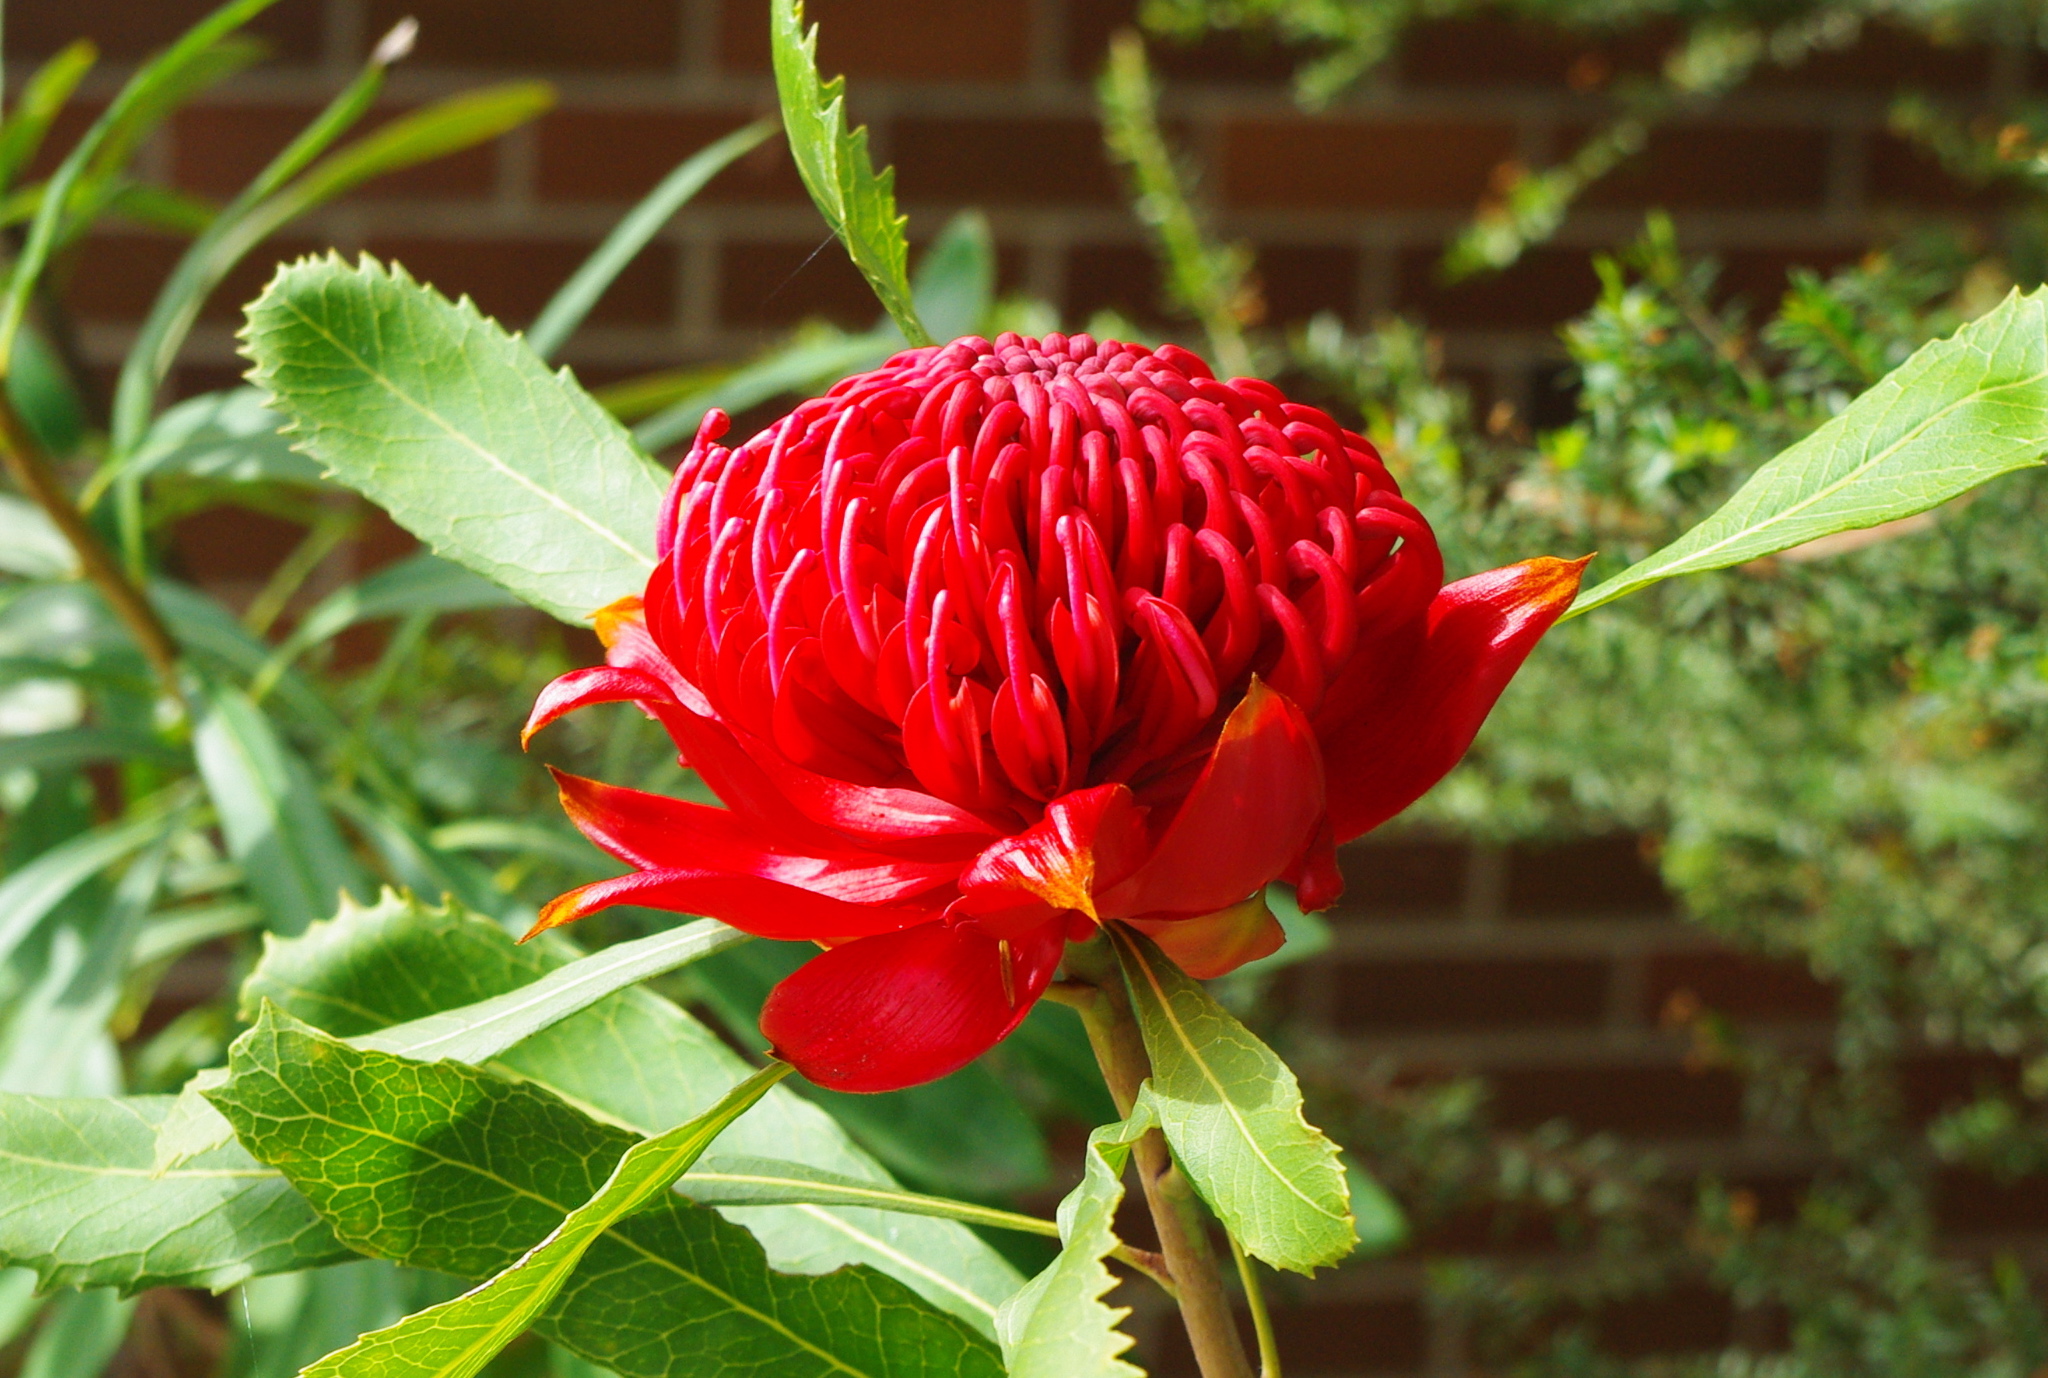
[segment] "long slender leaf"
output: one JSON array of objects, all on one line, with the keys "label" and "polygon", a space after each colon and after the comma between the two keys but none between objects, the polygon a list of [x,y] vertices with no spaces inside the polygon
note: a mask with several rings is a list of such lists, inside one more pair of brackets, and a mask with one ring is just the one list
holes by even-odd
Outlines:
[{"label": "long slender leaf", "polygon": [[1144,936],[1119,924],[1109,926],[1152,1067],[1150,1085],[1159,1123],[1181,1169],[1247,1252],[1275,1266],[1307,1273],[1350,1256],[1357,1244],[1345,1173],[1335,1145],[1304,1119],[1298,1081],[1281,1060]]},{"label": "long slender leaf", "polygon": [[0,301],[0,374],[8,371],[14,344],[34,289],[56,244],[66,206],[73,190],[109,144],[169,92],[180,88],[194,68],[201,66],[217,43],[270,5],[275,0],[230,0],[188,31],[167,50],[141,68],[119,92],[53,174]]},{"label": "long slender leaf", "polygon": [[33,1269],[43,1287],[115,1287],[127,1293],[161,1285],[222,1288],[254,1274],[321,1265],[348,1256],[325,1226],[276,1171],[255,1161],[233,1140],[177,1166],[157,1169],[157,1134],[175,1099],[167,1096],[63,1099],[0,1093],[0,1263]]},{"label": "long slender leaf", "polygon": [[812,199],[906,339],[913,345],[929,345],[933,339],[920,320],[909,284],[906,218],[896,211],[893,167],[874,172],[865,127],[847,131],[844,77],[821,82],[816,63],[817,26],[804,30],[801,0],[771,0],[771,38],[773,62],[784,123],[795,162]]},{"label": "long slender leaf", "polygon": [[900,1190],[782,1160],[710,1156],[677,1183],[677,1191],[700,1204],[724,1206],[821,1205],[849,1206],[956,1221],[963,1224],[1041,1235],[1057,1235],[1054,1222],[986,1206]]},{"label": "long slender leaf", "polygon": [[675,214],[720,172],[775,133],[773,122],[759,121],[732,132],[697,152],[669,173],[616,227],[550,300],[526,334],[530,347],[544,359],[551,359],[567,341],[614,280]]},{"label": "long slender leaf", "polygon": [[18,1378],[97,1378],[121,1345],[131,1321],[135,1304],[104,1289],[66,1295],[57,1299],[23,1361]]},{"label": "long slender leaf", "polygon": [[355,1046],[420,1059],[482,1063],[536,1033],[586,1009],[607,996],[741,942],[751,936],[715,920],[703,919],[676,929],[615,945],[552,971],[531,984],[490,999],[361,1036]]},{"label": "long slender leaf", "polygon": [[1838,532],[1867,528],[1928,510],[2003,474],[2040,464],[2048,450],[2048,288],[2012,294],[2001,305],[1948,338],[1925,345],[1828,423],[1763,466],[1720,509],[1671,544],[1581,595],[1566,616],[1581,614],[1666,578],[1744,563]]},{"label": "long slender leaf", "polygon": [[65,899],[92,877],[122,861],[169,832],[170,824],[162,812],[151,811],[99,827],[48,850],[0,881],[0,960],[4,960]]},{"label": "long slender leaf", "polygon": [[232,856],[243,865],[251,891],[269,912],[273,929],[292,934],[331,914],[343,893],[371,894],[367,875],[355,860],[322,803],[310,770],[279,736],[267,718],[239,689],[214,685],[193,736],[200,773],[213,800]]},{"label": "long slender leaf", "polygon": [[142,758],[177,759],[175,754],[154,734],[123,727],[77,727],[19,736],[0,736],[0,769],[67,769],[94,762]]},{"label": "long slender leaf", "polygon": [[[267,1008],[230,1054],[231,1079],[212,1096],[253,1152],[274,1161],[347,1242],[365,1253],[474,1278],[500,1273],[599,1189],[636,1137],[594,1121],[532,1085],[507,1083],[456,1063],[421,1063],[348,1047]],[[682,1378],[734,1364],[863,1378],[899,1374],[999,1378],[994,1348],[967,1326],[871,1269],[849,1267],[820,1278],[772,1274],[748,1233],[666,1191],[644,1210],[620,1220],[590,1246],[587,1259],[537,1322],[541,1333],[629,1378]]]},{"label": "long slender leaf", "polygon": [[1061,1202],[1057,1220],[1063,1248],[1057,1258],[1002,1306],[996,1322],[1009,1378],[1144,1378],[1143,1372],[1120,1357],[1133,1343],[1118,1327],[1130,1308],[1112,1308],[1103,1299],[1118,1283],[1103,1262],[1119,1244],[1114,1231],[1114,1217],[1124,1195],[1122,1177],[1133,1145],[1159,1122],[1150,1092],[1143,1092],[1126,1121],[1093,1130],[1088,1141],[1082,1182]]},{"label": "long slender leaf", "polygon": [[293,421],[294,440],[343,482],[366,494],[434,549],[566,621],[579,622],[598,608],[641,588],[654,563],[650,544],[664,481],[617,424],[567,377],[551,374],[536,356],[465,301],[458,305],[367,258],[354,270],[332,256],[283,268],[250,311],[245,347],[256,365],[253,377]]},{"label": "long slender leaf", "polygon": [[531,1324],[560,1292],[592,1246],[613,1226],[657,1201],[733,1120],[750,1108],[792,1068],[777,1062],[748,1078],[701,1116],[627,1150],[595,1196],[568,1214],[557,1228],[508,1268],[477,1289],[375,1333],[307,1368],[304,1378],[471,1378]]},{"label": "long slender leaf", "polygon": [[53,578],[67,576],[76,566],[76,554],[39,507],[11,494],[0,493],[0,570],[33,578]]},{"label": "long slender leaf", "polygon": [[94,44],[82,38],[71,43],[43,63],[29,79],[0,131],[0,193],[11,189],[23,170],[34,161],[53,123],[99,55]]}]

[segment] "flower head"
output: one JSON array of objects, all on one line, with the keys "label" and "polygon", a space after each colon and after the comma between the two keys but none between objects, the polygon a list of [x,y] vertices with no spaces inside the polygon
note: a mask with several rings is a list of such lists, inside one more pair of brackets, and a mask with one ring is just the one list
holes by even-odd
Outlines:
[{"label": "flower head", "polygon": [[1190,352],[1071,337],[1003,337],[914,350],[839,384],[736,448],[720,444],[729,422],[714,411],[678,471],[656,533],[660,561],[643,594],[599,614],[609,664],[567,674],[542,693],[527,733],[589,702],[631,700],[659,719],[725,810],[559,776],[565,807],[588,837],[636,870],[563,895],[542,913],[543,929],[622,902],[707,914],[764,937],[812,939],[827,949],[773,992],[761,1020],[778,1053],[821,1085],[884,1090],[944,1075],[1009,1034],[1052,979],[1065,944],[1110,921],[1138,926],[1199,977],[1219,974],[1278,947],[1283,934],[1258,896],[1271,880],[1292,880],[1306,908],[1327,906],[1342,890],[1332,849],[1401,811],[1457,762],[1510,675],[1575,594],[1580,563],[1538,559],[1445,586],[1435,538],[1365,439],[1259,380],[1220,381]]}]

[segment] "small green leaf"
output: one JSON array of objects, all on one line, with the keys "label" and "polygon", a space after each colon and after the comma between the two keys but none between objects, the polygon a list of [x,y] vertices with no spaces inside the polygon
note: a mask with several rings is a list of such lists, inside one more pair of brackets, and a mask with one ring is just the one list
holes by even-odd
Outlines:
[{"label": "small green leaf", "polygon": [[526,334],[530,347],[544,359],[554,357],[616,278],[674,215],[722,170],[766,140],[776,129],[769,121],[759,121],[732,132],[697,152],[669,173],[616,227],[552,298]]},{"label": "small green leaf", "polygon": [[333,477],[371,498],[434,550],[566,621],[583,623],[596,609],[642,588],[653,566],[652,535],[665,480],[620,427],[564,373],[557,374],[466,300],[456,303],[367,257],[354,269],[332,256],[285,266],[249,311],[244,346],[255,365],[251,377],[291,420],[295,443],[325,465]]},{"label": "small green leaf", "polygon": [[254,1274],[317,1266],[348,1256],[312,1211],[275,1170],[258,1163],[230,1138],[224,1145],[172,1169],[156,1171],[157,1131],[172,1107],[174,1097],[56,1098],[0,1093],[0,1264],[31,1268],[45,1287],[116,1287],[127,1293],[155,1286],[225,1287]]},{"label": "small green leaf", "polygon": [[54,578],[68,576],[76,567],[75,552],[47,516],[32,503],[9,494],[0,493],[0,570],[32,578]]},{"label": "small green leaf", "polygon": [[1103,1262],[1118,1244],[1113,1221],[1124,1196],[1122,1177],[1133,1145],[1159,1123],[1151,1093],[1143,1091],[1126,1121],[1096,1129],[1089,1137],[1082,1181],[1062,1202],[1057,1216],[1063,1246],[1058,1258],[1002,1306],[996,1322],[1009,1378],[1143,1378],[1143,1371],[1120,1358],[1133,1340],[1117,1328],[1130,1309],[1107,1306],[1103,1299],[1119,1282]]},{"label": "small green leaf", "polygon": [[93,876],[129,857],[168,832],[170,826],[163,814],[152,812],[99,827],[50,848],[0,881],[0,960],[4,960],[53,910]]},{"label": "small green leaf", "polygon": [[287,419],[267,406],[261,390],[245,387],[191,397],[166,410],[154,423],[126,465],[101,470],[87,494],[89,499],[113,477],[173,474],[228,483],[272,482],[316,486],[324,482],[319,464],[298,452],[280,432]]},{"label": "small green leaf", "polygon": [[993,303],[996,284],[996,255],[992,233],[986,217],[976,209],[958,213],[921,256],[913,284],[913,296],[920,318],[928,324],[936,340],[947,341],[978,332]]},{"label": "small green leaf", "polygon": [[270,914],[273,929],[292,934],[331,914],[344,893],[370,894],[369,877],[353,857],[321,801],[309,767],[281,740],[272,724],[244,693],[229,686],[213,686],[194,733],[194,749],[201,775],[214,802],[231,854],[242,864],[250,891]]},{"label": "small green leaf", "polygon": [[96,46],[86,39],[75,40],[43,63],[30,78],[0,128],[0,192],[11,188],[24,168],[34,161],[52,125],[78,85],[97,60]]},{"label": "small green leaf", "polygon": [[1335,1145],[1304,1119],[1298,1083],[1286,1064],[1142,935],[1119,924],[1107,928],[1115,944],[1152,1068],[1150,1083],[1160,1124],[1177,1162],[1218,1217],[1249,1253],[1277,1267],[1306,1273],[1349,1257],[1357,1243],[1344,1171]]},{"label": "small green leaf", "polygon": [[602,1187],[518,1261],[479,1288],[370,1335],[307,1368],[304,1378],[471,1378],[532,1323],[563,1288],[593,1244],[613,1226],[657,1201],[730,1123],[749,1108],[792,1068],[775,1062],[738,1085],[706,1113],[659,1136],[634,1145],[623,1155]]},{"label": "small green leaf", "polygon": [[2010,296],[2001,305],[1944,340],[1926,344],[1832,420],[1761,467],[1719,510],[1663,549],[1581,595],[1566,616],[1574,616],[1670,577],[1733,566],[1841,532],[1866,528],[1928,510],[2003,474],[2039,464],[2048,448],[2048,288]]},{"label": "small green leaf", "polygon": [[22,1362],[18,1378],[86,1378],[100,1374],[119,1348],[129,1328],[136,1304],[103,1289],[70,1294],[56,1300]]},{"label": "small green leaf", "polygon": [[[267,1007],[230,1053],[230,1081],[210,1095],[252,1151],[282,1170],[345,1241],[366,1254],[477,1279],[502,1272],[595,1195],[637,1138],[596,1121],[528,1083],[507,1083],[457,1063],[423,1063],[351,1048]],[[763,1372],[812,1371],[858,1378],[937,1374],[999,1378],[994,1348],[959,1321],[874,1270],[855,1266],[816,1278],[773,1274],[750,1235],[666,1191],[646,1209],[624,1217],[591,1243],[584,1261],[536,1322],[539,1332],[628,1378],[683,1378],[743,1363]]]},{"label": "small green leaf", "polygon": [[934,343],[919,318],[909,283],[906,220],[896,209],[893,167],[874,172],[865,127],[847,132],[844,77],[822,82],[816,64],[817,26],[805,33],[801,0],[771,0],[771,38],[774,67],[784,123],[794,159],[812,199],[907,340],[915,347]]}]

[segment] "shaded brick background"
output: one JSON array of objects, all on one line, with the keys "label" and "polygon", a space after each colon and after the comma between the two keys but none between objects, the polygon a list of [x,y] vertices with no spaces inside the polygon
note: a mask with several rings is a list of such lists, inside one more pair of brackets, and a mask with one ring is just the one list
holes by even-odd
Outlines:
[{"label": "shaded brick background", "polygon": [[[1498,25],[1458,23],[1423,30],[1395,68],[1321,118],[1295,108],[1280,53],[1222,45],[1160,55],[1176,134],[1202,160],[1221,229],[1258,245],[1272,320],[1332,310],[1358,324],[1395,310],[1437,325],[1451,365],[1541,420],[1556,408],[1557,324],[1593,299],[1586,250],[1632,237],[1649,207],[1672,209],[1687,247],[1720,255],[1735,287],[1768,302],[1790,263],[1840,263],[1907,217],[1954,214],[1971,200],[1885,130],[1885,103],[1901,84],[1961,93],[2028,79],[1970,50],[1930,50],[1888,33],[1765,80],[1711,113],[1659,132],[1647,156],[1597,189],[1557,241],[1501,277],[1449,288],[1435,278],[1438,251],[1510,159],[1542,164],[1599,118],[1598,77],[1655,59],[1651,48],[1595,49]],[[187,112],[146,153],[151,170],[210,197],[230,194],[347,78],[377,35],[407,12],[423,21],[419,50],[389,81],[390,111],[489,81],[543,75],[560,90],[559,109],[495,145],[374,186],[300,226],[224,289],[195,336],[178,383],[188,391],[234,380],[233,325],[276,257],[325,245],[376,251],[515,324],[527,320],[622,210],[685,154],[772,107],[763,0],[283,0],[259,24],[276,57]],[[1530,1126],[1558,1116],[1657,1146],[1677,1168],[1784,1181],[1808,1165],[1797,1148],[1746,1135],[1733,1080],[1686,1067],[1687,1038],[1659,1018],[1677,995],[1820,1047],[1832,1000],[1801,971],[1731,954],[1675,915],[1631,838],[1543,852],[1438,844],[1356,847],[1334,951],[1291,977],[1285,997],[1309,1028],[1420,1070],[1487,1072],[1506,1123]],[[1002,285],[1059,303],[1071,322],[1107,305],[1156,322],[1158,279],[1098,146],[1091,85],[1109,34],[1130,20],[1130,0],[812,0],[828,71],[845,71],[880,158],[893,161],[916,238],[967,204],[988,211],[1001,248]],[[780,147],[768,146],[723,175],[619,282],[565,356],[590,381],[749,351],[809,315],[862,326],[877,314],[868,292],[824,233]],[[1459,1373],[1460,1336],[1421,1305],[1423,1260],[1412,1253],[1280,1298],[1290,1376]],[[18,66],[82,33],[98,39],[109,60],[84,89],[102,101],[127,65],[211,6],[199,0],[13,0],[6,39]],[[111,231],[90,244],[69,291],[93,362],[118,361],[177,245],[142,231]],[[1675,1294],[1602,1318],[1609,1342],[1631,1354],[1723,1344],[1746,1323],[1713,1295]],[[186,528],[190,560],[225,585],[255,577],[288,546],[239,517]],[[2048,1215],[1960,1185],[1955,1226],[1993,1241]],[[1929,1102],[1968,1091],[1972,1069],[1930,1064],[1922,1081]],[[1168,1336],[1147,1339],[1164,1372],[1177,1372]]]}]

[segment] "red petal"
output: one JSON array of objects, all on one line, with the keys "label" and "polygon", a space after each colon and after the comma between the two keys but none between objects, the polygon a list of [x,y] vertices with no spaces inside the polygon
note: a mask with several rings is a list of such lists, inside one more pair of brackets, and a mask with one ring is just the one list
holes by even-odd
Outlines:
[{"label": "red petal", "polygon": [[1059,910],[1077,910],[1094,918],[1096,891],[1108,889],[1128,876],[1145,854],[1142,818],[1127,787],[1119,784],[1099,786],[1065,795],[1051,803],[1039,823],[984,850],[960,877],[961,913],[1013,912],[1027,895],[1040,903],[1032,908],[1041,922]]},{"label": "red petal", "polygon": [[1347,842],[1401,812],[1444,776],[1464,754],[1499,695],[1539,639],[1573,602],[1585,562],[1541,558],[1483,573],[1444,587],[1431,606],[1425,640],[1401,672],[1388,680],[1323,741],[1330,786],[1329,812],[1336,842]]},{"label": "red petal", "polygon": [[[668,686],[674,699],[696,713],[709,715],[712,709],[700,690],[683,675],[648,631],[644,602],[640,597],[626,596],[594,613],[596,632],[606,648],[606,662],[615,667],[636,670],[656,678]],[[660,589],[665,597],[669,582],[669,561],[663,560],[650,580],[650,592]]]},{"label": "red petal", "polygon": [[786,940],[848,940],[901,929],[929,921],[936,911],[931,906],[854,904],[756,876],[680,868],[642,871],[583,886],[561,895],[546,905],[525,938],[623,903],[715,918],[756,936]]},{"label": "red petal", "polygon": [[1203,981],[1222,976],[1244,964],[1277,951],[1285,943],[1286,934],[1260,893],[1242,902],[1208,915],[1193,918],[1160,920],[1134,919],[1124,921],[1150,938],[1188,975]]},{"label": "red petal", "polygon": [[642,671],[605,665],[575,670],[558,677],[542,690],[521,735],[522,748],[541,729],[568,713],[593,704],[629,701],[645,703],[667,703],[673,698],[667,685]]},{"label": "red petal", "polygon": [[1282,874],[1303,850],[1322,817],[1324,805],[1323,761],[1307,722],[1293,703],[1255,678],[1245,697],[1231,713],[1198,779],[1142,869],[1099,900],[1102,913],[1110,918],[1158,912],[1201,915],[1234,905]]},{"label": "red petal", "polygon": [[923,1083],[957,1070],[1013,1031],[1049,983],[1064,947],[1062,927],[1049,924],[1010,940],[998,940],[972,924],[929,923],[839,946],[819,955],[782,982],[766,999],[759,1025],[777,1053],[819,1086],[849,1092],[881,1092]]},{"label": "red petal", "polygon": [[[553,771],[567,815],[591,841],[619,859],[644,870],[704,870],[756,876],[856,904],[887,904],[952,883],[959,871],[956,863],[913,862],[849,849],[822,857],[773,850],[757,829],[730,811],[609,785],[557,771]],[[834,928],[805,936],[829,937],[846,931]]]}]

